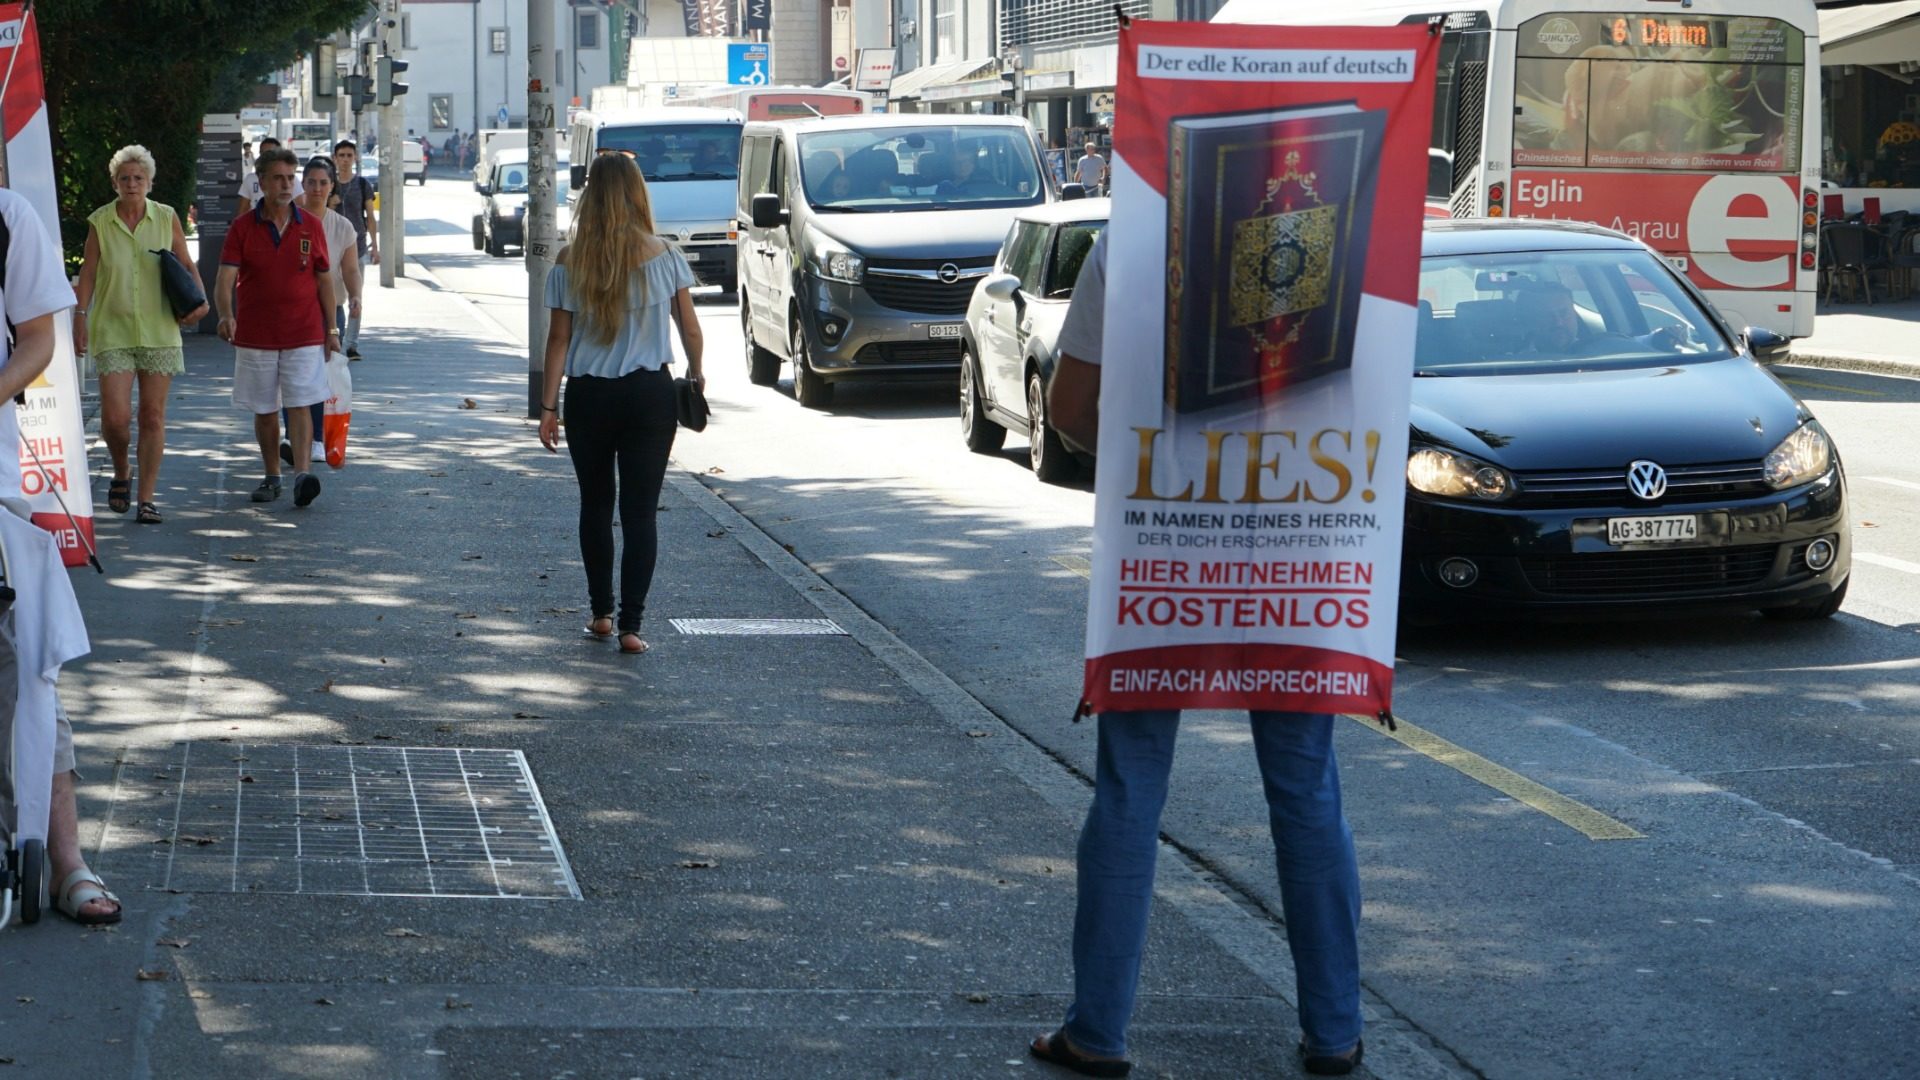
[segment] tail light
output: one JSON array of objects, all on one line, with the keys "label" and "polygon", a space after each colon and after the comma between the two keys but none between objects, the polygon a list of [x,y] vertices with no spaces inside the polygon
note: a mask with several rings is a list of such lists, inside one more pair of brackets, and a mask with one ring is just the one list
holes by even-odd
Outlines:
[{"label": "tail light", "polygon": [[1488,204],[1487,217],[1504,217],[1504,183],[1496,183],[1488,187]]},{"label": "tail light", "polygon": [[1809,188],[1803,191],[1803,208],[1801,242],[1801,250],[1799,262],[1801,270],[1811,272],[1817,270],[1818,255],[1819,195],[1816,190]]}]

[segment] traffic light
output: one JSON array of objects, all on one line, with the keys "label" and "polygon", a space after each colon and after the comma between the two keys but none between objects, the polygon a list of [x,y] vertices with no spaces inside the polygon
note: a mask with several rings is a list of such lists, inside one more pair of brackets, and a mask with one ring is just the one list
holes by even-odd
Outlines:
[{"label": "traffic light", "polygon": [[374,93],[371,78],[361,74],[350,74],[343,79],[347,107],[354,112],[360,112],[373,103]]},{"label": "traffic light", "polygon": [[393,104],[394,99],[407,93],[410,87],[404,82],[397,81],[397,77],[403,74],[409,66],[408,62],[397,59],[389,55],[382,55],[376,63],[375,98],[377,104],[384,106]]},{"label": "traffic light", "polygon": [[315,113],[337,111],[338,77],[335,44],[331,41],[316,42],[312,55],[310,96],[313,102],[313,109]]},{"label": "traffic light", "polygon": [[1000,75],[1003,86],[999,93],[1001,100],[1011,102],[1019,100],[1019,91],[1021,76],[1021,70],[1011,66],[1002,68]]}]

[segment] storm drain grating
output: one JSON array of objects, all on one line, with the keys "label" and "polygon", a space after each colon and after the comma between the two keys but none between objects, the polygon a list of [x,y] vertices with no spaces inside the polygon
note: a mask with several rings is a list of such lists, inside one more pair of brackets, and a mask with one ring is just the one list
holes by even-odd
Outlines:
[{"label": "storm drain grating", "polygon": [[519,750],[188,742],[150,751],[131,751],[123,760],[104,847],[122,875],[144,875],[146,889],[176,892],[248,892],[329,895],[582,899],[526,760]]},{"label": "storm drain grating", "polygon": [[679,633],[688,635],[847,635],[846,631],[831,619],[671,619],[670,622]]}]

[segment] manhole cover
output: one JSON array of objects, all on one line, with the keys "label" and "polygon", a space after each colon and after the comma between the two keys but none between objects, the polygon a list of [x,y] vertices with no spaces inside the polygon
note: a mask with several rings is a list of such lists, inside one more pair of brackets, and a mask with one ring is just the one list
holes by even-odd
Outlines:
[{"label": "manhole cover", "polygon": [[142,875],[149,890],[351,895],[576,899],[582,898],[525,759],[519,750],[220,743],[201,742],[130,753],[123,763],[103,847],[122,876]]},{"label": "manhole cover", "polygon": [[846,631],[831,619],[669,619],[678,632],[685,635],[845,635]]}]

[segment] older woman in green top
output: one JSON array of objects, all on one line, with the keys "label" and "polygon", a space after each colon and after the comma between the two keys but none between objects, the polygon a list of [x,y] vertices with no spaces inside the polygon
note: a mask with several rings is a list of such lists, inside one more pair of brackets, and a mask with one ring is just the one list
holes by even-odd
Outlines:
[{"label": "older woman in green top", "polygon": [[108,507],[117,514],[128,511],[131,493],[129,459],[134,383],[139,385],[139,467],[138,522],[158,524],[163,520],[153,498],[164,448],[166,404],[172,377],[185,371],[180,328],[205,316],[206,305],[176,321],[161,286],[157,250],[169,249],[191,272],[198,273],[175,210],[148,198],[155,174],[155,161],[144,147],[130,144],[114,154],[108,166],[118,198],[90,214],[74,324],[75,351],[90,351],[99,377],[101,429],[115,469],[108,493]]}]

